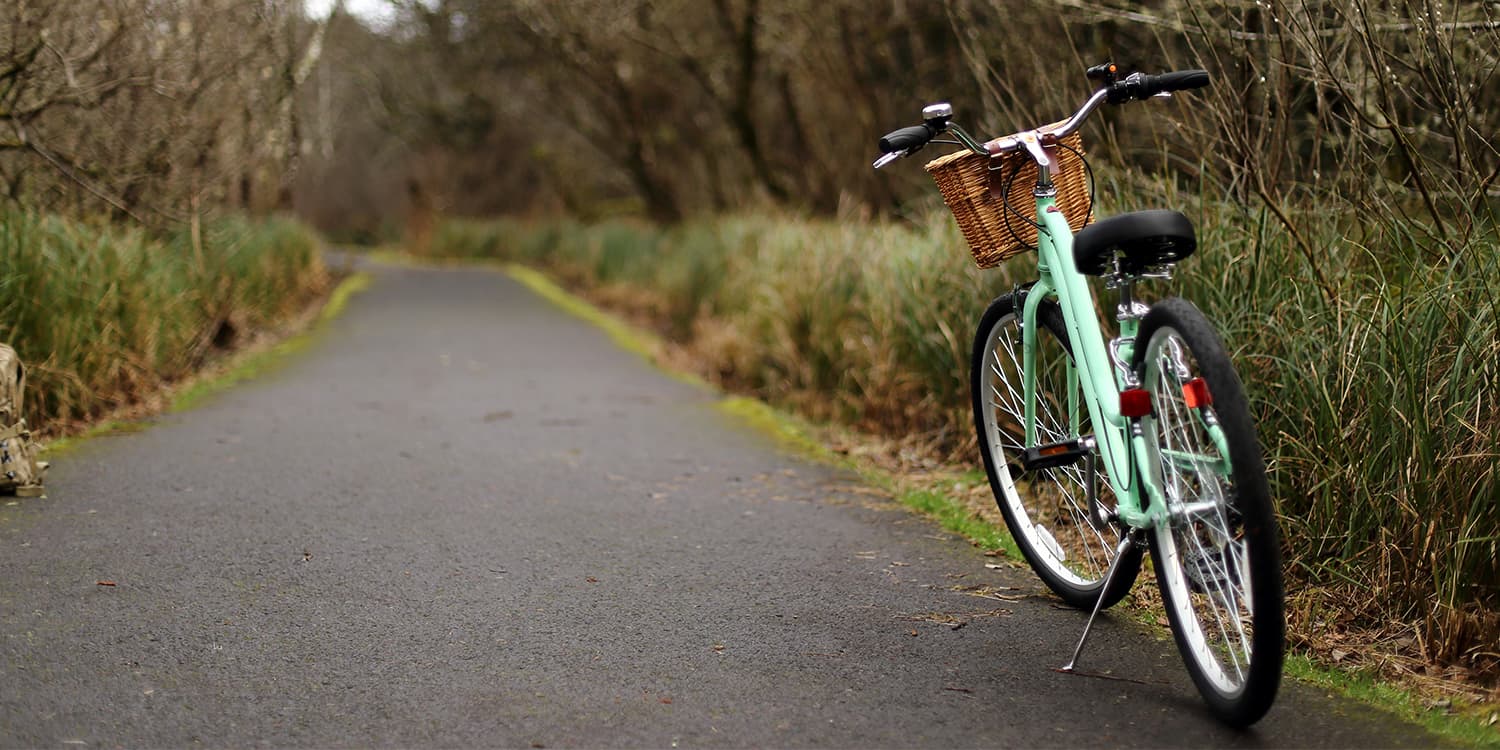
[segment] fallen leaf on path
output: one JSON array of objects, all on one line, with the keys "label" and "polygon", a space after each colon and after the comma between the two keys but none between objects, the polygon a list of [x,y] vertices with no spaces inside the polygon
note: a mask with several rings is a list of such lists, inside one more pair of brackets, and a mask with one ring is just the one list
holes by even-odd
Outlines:
[{"label": "fallen leaf on path", "polygon": [[935,612],[908,615],[901,615],[897,618],[947,626],[951,630],[957,630],[963,628],[974,618],[989,617],[1002,617],[1012,615],[1011,611],[1006,609],[996,609],[988,611],[955,613]]},{"label": "fallen leaf on path", "polygon": [[966,688],[953,686],[945,686],[942,690],[964,693],[968,694],[972,694],[974,690]]},{"label": "fallen leaf on path", "polygon": [[593,583],[597,583],[598,579],[594,577],[591,576],[586,578],[586,582]]},{"label": "fallen leaf on path", "polygon": [[1013,591],[1018,589],[1011,587],[996,587],[980,585],[973,585],[969,586],[956,586],[950,589],[971,596],[1001,601],[1014,602],[1027,598],[1026,595],[1009,595],[998,593],[1002,591]]},{"label": "fallen leaf on path", "polygon": [[941,612],[924,613],[898,616],[898,619],[902,619],[951,626],[962,621],[961,619],[953,614]]},{"label": "fallen leaf on path", "polygon": [[113,587],[118,586],[116,582],[112,580],[98,580],[95,585],[102,586]]}]

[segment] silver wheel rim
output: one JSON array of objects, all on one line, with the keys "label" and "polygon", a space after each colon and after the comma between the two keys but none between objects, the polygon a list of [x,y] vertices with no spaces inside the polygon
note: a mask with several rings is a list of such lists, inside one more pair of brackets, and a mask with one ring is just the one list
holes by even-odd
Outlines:
[{"label": "silver wheel rim", "polygon": [[1202,425],[1202,416],[1184,400],[1182,384],[1197,376],[1180,333],[1164,327],[1153,335],[1148,345],[1144,383],[1152,393],[1153,416],[1142,421],[1148,436],[1154,436],[1155,463],[1161,468],[1160,482],[1167,501],[1168,520],[1155,529],[1156,549],[1164,586],[1169,590],[1167,600],[1191,657],[1217,691],[1228,696],[1242,690],[1248,680],[1253,636],[1253,606],[1248,555],[1241,525],[1231,521],[1228,507],[1233,485],[1217,469],[1227,464]]},{"label": "silver wheel rim", "polygon": [[[1043,490],[1027,494],[1049,494],[1055,507],[1038,507],[1041,500],[1035,497],[1029,508],[1011,473],[1007,456],[1023,449],[1024,433],[1013,426],[1024,425],[1024,399],[1018,374],[1021,368],[1021,331],[1014,311],[998,320],[987,334],[981,383],[982,399],[983,448],[989,455],[1001,490],[999,499],[1018,522],[1012,533],[1022,538],[1039,563],[1067,582],[1083,588],[1100,584],[1116,548],[1118,536],[1113,527],[1093,528],[1088,510],[1084,466],[1078,465],[1052,470],[1053,481]],[[1043,397],[1038,408],[1038,439],[1045,443],[1072,438],[1065,407]],[[1060,393],[1066,398],[1066,382],[1048,383],[1047,373],[1062,373],[1061,368],[1041,365],[1038,388],[1039,394]],[[1040,339],[1053,341],[1055,352],[1039,351],[1039,363],[1046,357],[1067,357],[1056,337],[1047,334]],[[1100,488],[1103,503],[1113,502],[1101,477]]]}]

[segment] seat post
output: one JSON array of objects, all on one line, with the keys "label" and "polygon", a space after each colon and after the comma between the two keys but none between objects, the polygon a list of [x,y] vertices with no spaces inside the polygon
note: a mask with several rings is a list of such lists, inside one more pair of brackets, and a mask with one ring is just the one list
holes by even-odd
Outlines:
[{"label": "seat post", "polygon": [[1137,301],[1134,296],[1134,286],[1138,277],[1125,271],[1123,255],[1116,254],[1113,260],[1113,270],[1106,279],[1106,287],[1119,289],[1119,301],[1117,309],[1117,319],[1121,321],[1133,321],[1142,319],[1149,310],[1148,306]]},{"label": "seat post", "polygon": [[1114,270],[1106,278],[1106,287],[1119,289],[1119,302],[1116,313],[1119,335],[1108,343],[1110,354],[1124,387],[1135,387],[1139,380],[1131,365],[1136,334],[1140,320],[1149,312],[1149,306],[1135,299],[1133,289],[1138,277],[1125,271],[1123,256],[1116,254],[1113,260]]},{"label": "seat post", "polygon": [[1126,275],[1122,272],[1120,259],[1117,255],[1115,262],[1115,267],[1114,283],[1118,286],[1119,294],[1118,316],[1124,318],[1132,313],[1134,302],[1133,288],[1134,284],[1134,278]]}]

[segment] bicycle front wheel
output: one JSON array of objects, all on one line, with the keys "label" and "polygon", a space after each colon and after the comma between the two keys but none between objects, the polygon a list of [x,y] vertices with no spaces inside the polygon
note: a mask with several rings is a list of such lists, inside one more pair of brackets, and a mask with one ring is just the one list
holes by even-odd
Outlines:
[{"label": "bicycle front wheel", "polygon": [[976,335],[971,364],[971,386],[976,429],[983,461],[996,501],[1022,555],[1049,588],[1071,606],[1089,610],[1103,597],[1103,606],[1111,606],[1127,594],[1138,573],[1142,554],[1137,546],[1127,553],[1108,592],[1103,582],[1121,538],[1120,530],[1107,519],[1115,510],[1115,500],[1102,476],[1095,476],[1096,507],[1089,508],[1089,476],[1085,459],[1057,467],[1024,471],[1021,457],[1025,448],[1058,443],[1092,435],[1063,317],[1056,301],[1046,300],[1039,305],[1035,321],[1025,321],[1037,331],[1035,418],[1035,446],[1026,446],[1022,324],[1024,293],[999,296],[986,311]]},{"label": "bicycle front wheel", "polygon": [[1142,424],[1167,506],[1167,520],[1152,533],[1153,562],[1176,642],[1197,688],[1220,721],[1244,727],[1260,719],[1274,702],[1282,670],[1285,622],[1279,541],[1263,460],[1240,381],[1217,334],[1200,310],[1185,300],[1173,298],[1154,305],[1141,325],[1134,365],[1151,397],[1153,412]]}]

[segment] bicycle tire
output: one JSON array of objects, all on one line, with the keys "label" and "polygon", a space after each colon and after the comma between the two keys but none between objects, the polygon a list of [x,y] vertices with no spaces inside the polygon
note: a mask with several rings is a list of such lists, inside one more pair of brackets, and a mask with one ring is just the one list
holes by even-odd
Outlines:
[{"label": "bicycle tire", "polygon": [[[1044,583],[1068,605],[1089,610],[1103,598],[1102,606],[1112,606],[1128,593],[1139,571],[1142,553],[1138,546],[1129,551],[1108,591],[1104,591],[1104,578],[1121,538],[1121,530],[1108,520],[1098,524],[1087,506],[1085,467],[1081,464],[1021,473],[1019,455],[1024,443],[1020,316],[1025,292],[1003,295],[992,302],[980,320],[971,357],[972,404],[980,451],[992,492],[1020,552]],[[1068,403],[1067,369],[1073,367],[1069,338],[1060,308],[1054,300],[1045,300],[1038,306],[1038,441],[1049,442],[1090,434],[1076,377],[1072,385],[1081,417],[1075,425],[1064,404]],[[1096,481],[1105,515],[1113,511],[1114,500],[1101,471]]]},{"label": "bicycle tire", "polygon": [[[1285,612],[1279,541],[1264,463],[1242,386],[1221,341],[1206,317],[1188,301],[1172,297],[1153,306],[1142,322],[1133,364],[1152,400],[1153,414],[1141,421],[1169,508],[1169,519],[1152,531],[1152,558],[1174,637],[1193,681],[1214,715],[1231,726],[1245,727],[1259,720],[1271,707],[1279,687],[1284,653]],[[1216,443],[1206,426],[1217,421],[1224,439]],[[1227,450],[1229,466],[1222,464]]]}]

